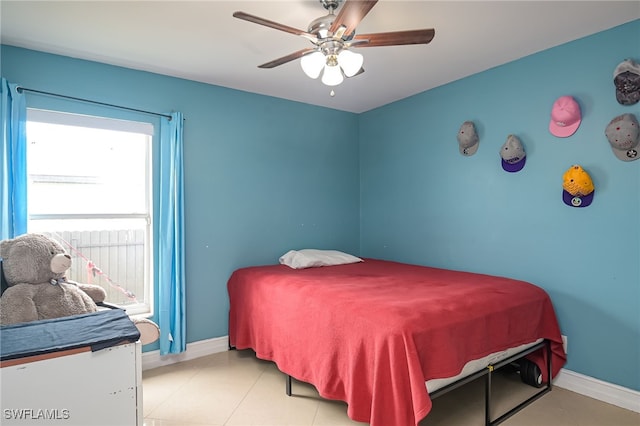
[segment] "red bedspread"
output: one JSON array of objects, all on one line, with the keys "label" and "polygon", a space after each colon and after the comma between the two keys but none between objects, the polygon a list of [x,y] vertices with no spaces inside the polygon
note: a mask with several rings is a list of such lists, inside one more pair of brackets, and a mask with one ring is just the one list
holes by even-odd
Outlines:
[{"label": "red bedspread", "polygon": [[349,418],[376,426],[415,426],[431,410],[431,402],[425,386],[425,380],[454,376],[459,373],[466,362],[511,347],[531,342],[541,337],[552,341],[553,375],[557,374],[565,361],[560,332],[552,304],[545,291],[529,283],[505,278],[425,267],[365,258],[363,263],[295,270],[283,265],[258,266],[236,270],[229,279],[230,315],[229,328],[230,344],[240,349],[253,348],[259,358],[274,361],[282,372],[314,385],[322,397],[347,401]]}]

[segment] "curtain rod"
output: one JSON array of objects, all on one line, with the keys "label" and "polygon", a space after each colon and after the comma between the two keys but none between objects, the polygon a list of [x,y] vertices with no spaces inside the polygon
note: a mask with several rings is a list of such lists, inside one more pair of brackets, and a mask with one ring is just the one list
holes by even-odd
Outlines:
[{"label": "curtain rod", "polygon": [[39,94],[57,97],[67,99],[84,102],[115,108],[131,111],[153,115],[158,116],[165,117],[171,120],[172,116],[165,114],[122,106],[81,98],[75,97],[44,91],[22,87],[18,86],[16,90],[20,93],[24,91]]}]

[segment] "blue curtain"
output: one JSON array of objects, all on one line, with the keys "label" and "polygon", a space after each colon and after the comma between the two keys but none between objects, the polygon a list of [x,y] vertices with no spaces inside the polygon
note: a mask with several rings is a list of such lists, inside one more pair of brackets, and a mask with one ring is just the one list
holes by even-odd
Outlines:
[{"label": "blue curtain", "polygon": [[159,200],[160,204],[158,242],[159,289],[158,293],[159,301],[158,321],[160,329],[160,354],[178,353],[186,351],[185,284],[184,259],[184,214],[183,139],[183,117],[181,113],[171,113],[171,120],[162,116],[160,130],[160,189]]},{"label": "blue curtain", "polygon": [[18,92],[16,84],[10,84],[6,79],[2,77],[0,90],[2,99],[0,113],[2,138],[0,142],[0,240],[14,237],[26,233],[27,227],[27,179],[26,156],[26,102],[25,95]]}]

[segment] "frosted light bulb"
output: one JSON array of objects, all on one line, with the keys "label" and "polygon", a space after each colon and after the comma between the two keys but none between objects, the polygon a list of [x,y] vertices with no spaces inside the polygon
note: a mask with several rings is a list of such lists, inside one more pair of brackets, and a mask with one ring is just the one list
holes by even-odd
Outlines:
[{"label": "frosted light bulb", "polygon": [[326,65],[324,68],[324,74],[323,72],[322,82],[326,85],[331,86],[335,86],[340,84],[344,79],[341,71],[339,65],[332,66]]},{"label": "frosted light bulb", "polygon": [[325,56],[321,52],[317,51],[310,54],[308,54],[302,57],[300,63],[303,70],[308,77],[315,79],[319,76],[325,64]]},{"label": "frosted light bulb", "polygon": [[363,57],[361,54],[350,51],[345,49],[340,52],[337,57],[338,63],[343,69],[344,73],[347,77],[351,77],[358,73],[358,71],[362,68],[363,62]]}]

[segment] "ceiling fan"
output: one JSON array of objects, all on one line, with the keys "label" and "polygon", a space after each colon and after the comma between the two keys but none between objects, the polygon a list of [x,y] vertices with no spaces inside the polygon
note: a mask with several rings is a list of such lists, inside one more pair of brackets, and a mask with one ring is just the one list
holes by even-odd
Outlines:
[{"label": "ceiling fan", "polygon": [[363,56],[350,50],[353,48],[421,44],[428,44],[435,35],[434,29],[425,29],[356,35],[355,30],[360,22],[375,5],[378,0],[345,0],[337,16],[333,14],[343,0],[318,0],[329,13],[312,21],[306,31],[295,28],[239,11],[235,12],[233,17],[304,37],[312,43],[314,47],[309,47],[260,65],[259,68],[272,68],[300,58],[303,71],[313,80],[323,74],[322,81],[325,85],[334,86],[342,83],[344,76],[351,77],[362,73]]}]

